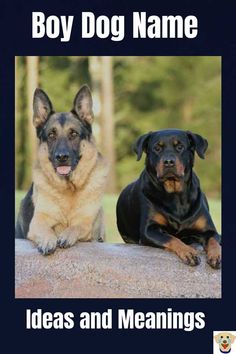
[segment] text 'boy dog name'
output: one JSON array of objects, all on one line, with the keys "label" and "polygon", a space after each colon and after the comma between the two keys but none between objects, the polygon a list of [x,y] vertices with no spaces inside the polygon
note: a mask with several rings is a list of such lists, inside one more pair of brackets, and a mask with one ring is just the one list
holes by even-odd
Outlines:
[{"label": "text 'boy dog name'", "polygon": [[[166,39],[171,38],[175,38],[179,39],[184,38],[192,39],[197,37],[198,33],[198,20],[196,16],[190,15],[185,17],[178,15],[159,16],[153,15],[147,16],[146,12],[133,12],[132,17],[132,34],[133,38],[146,38],[155,39],[162,38]],[[102,39],[109,39],[113,41],[122,41],[125,36],[125,16],[121,15],[114,15],[110,17],[103,15],[97,16],[92,12],[82,12],[80,21],[81,23],[81,37],[85,39],[97,38]],[[47,37],[51,39],[60,39],[61,42],[66,42],[70,41],[74,22],[74,16],[61,16],[51,15],[47,17],[43,12],[32,12],[32,38],[40,38]]]}]

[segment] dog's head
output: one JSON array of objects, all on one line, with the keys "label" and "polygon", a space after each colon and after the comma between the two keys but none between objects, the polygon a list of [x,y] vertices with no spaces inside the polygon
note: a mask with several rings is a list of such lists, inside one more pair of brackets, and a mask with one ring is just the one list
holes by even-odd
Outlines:
[{"label": "dog's head", "polygon": [[235,336],[228,332],[222,332],[214,336],[216,342],[218,343],[220,351],[224,353],[229,353],[231,350],[231,344],[235,342],[236,336]]},{"label": "dog's head", "polygon": [[35,89],[33,104],[33,122],[36,129],[37,135],[41,142],[46,142],[48,148],[49,158],[57,174],[62,177],[69,176],[76,167],[81,157],[81,152],[80,145],[82,140],[89,140],[92,133],[91,125],[93,121],[92,102],[92,97],[89,89],[85,84],[79,91],[75,97],[72,110],[70,112],[62,113],[55,113],[51,101],[45,92],[40,89]]},{"label": "dog's head", "polygon": [[208,146],[207,140],[200,136],[189,131],[185,131],[174,129],[169,129],[147,133],[138,138],[134,146],[134,149],[137,155],[137,160],[140,160],[143,152],[146,152],[146,167],[148,171],[157,182],[162,183],[165,189],[168,193],[178,192],[182,192],[184,182],[189,178],[191,169],[192,169],[194,162],[194,153],[196,152],[200,158],[204,158],[205,152]]}]

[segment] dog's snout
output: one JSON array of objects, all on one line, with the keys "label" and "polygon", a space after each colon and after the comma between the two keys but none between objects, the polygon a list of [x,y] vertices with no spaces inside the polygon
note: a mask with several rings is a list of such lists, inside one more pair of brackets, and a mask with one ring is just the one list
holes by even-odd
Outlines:
[{"label": "dog's snout", "polygon": [[56,156],[55,155],[57,161],[60,162],[66,162],[69,158],[69,154],[64,152],[62,153],[57,153]]},{"label": "dog's snout", "polygon": [[223,343],[227,343],[227,340],[223,340]]},{"label": "dog's snout", "polygon": [[167,157],[169,158],[165,158],[163,162],[165,167],[174,167],[175,165],[175,161],[174,157]]}]

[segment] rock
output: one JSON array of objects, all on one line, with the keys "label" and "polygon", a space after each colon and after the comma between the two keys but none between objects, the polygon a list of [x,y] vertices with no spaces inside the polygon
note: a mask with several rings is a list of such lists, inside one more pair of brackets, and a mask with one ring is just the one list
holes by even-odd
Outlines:
[{"label": "rock", "polygon": [[55,253],[49,256],[42,256],[30,241],[16,239],[15,244],[15,298],[221,298],[221,271],[211,269],[206,262],[205,254],[201,252],[201,264],[195,267],[191,267],[184,264],[173,254],[164,250],[136,245],[100,243],[95,242],[87,243],[79,243],[68,249],[57,249]]}]

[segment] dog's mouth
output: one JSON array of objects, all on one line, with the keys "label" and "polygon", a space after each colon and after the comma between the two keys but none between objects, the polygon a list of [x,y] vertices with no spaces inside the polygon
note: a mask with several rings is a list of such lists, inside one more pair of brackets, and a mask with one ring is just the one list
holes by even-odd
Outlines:
[{"label": "dog's mouth", "polygon": [[173,172],[169,172],[165,173],[165,174],[161,176],[157,174],[157,178],[162,182],[169,181],[180,181],[182,178],[183,180],[184,174],[182,175],[177,174]]},{"label": "dog's mouth", "polygon": [[64,165],[66,166],[60,166],[56,167],[56,171],[58,175],[63,176],[69,176],[72,171],[72,166]]},{"label": "dog's mouth", "polygon": [[222,342],[221,346],[225,349],[230,345],[228,343],[224,344]]}]

